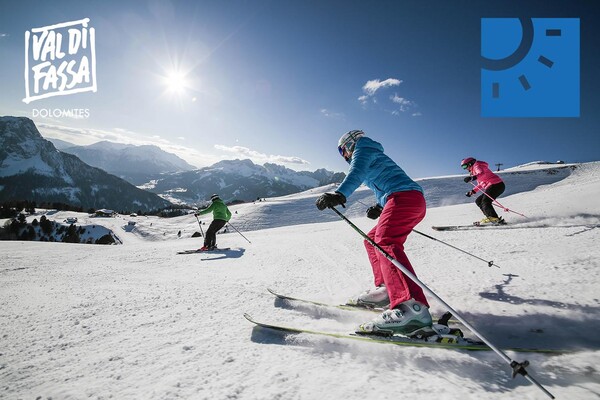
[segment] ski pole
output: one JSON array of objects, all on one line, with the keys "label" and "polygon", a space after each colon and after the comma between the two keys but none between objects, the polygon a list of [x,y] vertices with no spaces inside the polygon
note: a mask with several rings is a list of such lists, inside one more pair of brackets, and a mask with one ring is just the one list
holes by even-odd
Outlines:
[{"label": "ski pole", "polygon": [[231,227],[247,241],[251,244],[251,242],[238,230],[229,222],[226,223]]},{"label": "ski pole", "polygon": [[473,257],[479,260],[486,262],[488,264],[488,268],[489,267],[495,266],[499,268],[501,267],[499,265],[494,263],[494,261],[488,261],[473,254],[445,242],[423,233],[415,229],[412,231],[423,236],[450,247]]},{"label": "ski pole", "polygon": [[[528,217],[522,214],[515,211],[511,210],[504,206],[495,199],[488,195],[485,190],[481,190],[481,192],[492,200],[492,203],[494,203],[499,207],[500,207],[506,212],[511,212],[521,216],[525,218],[529,218]],[[476,185],[471,182],[470,182],[472,186],[476,188],[477,185]]]},{"label": "ski pole", "polygon": [[194,214],[197,220],[201,231],[202,237],[205,237],[202,227],[197,215],[195,214]]},{"label": "ski pole", "polygon": [[518,362],[507,356],[503,351],[498,348],[480,333],[469,323],[442,299],[398,261],[389,254],[372,239],[362,231],[334,207],[329,207],[344,220],[369,243],[373,246],[387,259],[397,268],[427,293],[442,304],[467,328],[476,335],[501,358],[512,367],[512,374],[513,378],[518,374],[522,375],[529,381],[540,389],[548,396],[553,399],[555,398],[552,394],[531,376],[528,373],[525,368],[529,365],[529,361]]},{"label": "ski pole", "polygon": [[[445,242],[428,235],[421,232],[415,229],[413,229],[414,232],[421,235],[433,240],[439,242],[464,253],[482,261],[486,262],[488,265],[488,267],[496,266],[496,267],[500,268],[500,266],[496,264],[492,261],[489,261],[479,257],[459,248],[449,244]],[[359,200],[358,199],[357,202],[365,206],[368,206]]]}]

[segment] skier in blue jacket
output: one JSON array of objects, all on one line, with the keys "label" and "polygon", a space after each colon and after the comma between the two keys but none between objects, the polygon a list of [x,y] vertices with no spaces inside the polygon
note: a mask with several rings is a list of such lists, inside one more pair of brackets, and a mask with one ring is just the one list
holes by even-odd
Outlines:
[{"label": "skier in blue jacket", "polygon": [[[338,143],[338,151],[350,165],[348,174],[335,193],[326,193],[319,197],[316,203],[318,210],[345,204],[347,198],[363,183],[374,192],[378,204],[367,209],[367,216],[372,219],[379,219],[378,224],[367,234],[370,238],[414,274],[414,270],[404,251],[404,243],[414,227],[424,218],[426,207],[422,188],[415,182],[390,158],[385,154],[381,144],[365,136],[364,131],[354,130],[342,136]],[[373,272],[375,288],[368,290],[349,300],[348,304],[370,307],[390,307],[386,311],[372,321],[360,325],[357,331],[366,333],[379,332],[392,332],[410,336],[430,330],[432,320],[428,309],[429,305],[421,288],[407,277],[367,241],[364,241]]]}]

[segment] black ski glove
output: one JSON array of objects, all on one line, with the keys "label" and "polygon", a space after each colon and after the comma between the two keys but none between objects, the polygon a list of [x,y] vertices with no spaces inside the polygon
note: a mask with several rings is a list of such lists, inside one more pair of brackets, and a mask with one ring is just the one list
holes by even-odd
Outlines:
[{"label": "black ski glove", "polygon": [[475,193],[471,190],[467,192],[466,195],[468,197],[470,197]]},{"label": "black ski glove", "polygon": [[366,213],[367,217],[374,220],[378,218],[381,215],[383,208],[378,204],[375,205],[368,208]]},{"label": "black ski glove", "polygon": [[326,208],[332,208],[338,205],[342,205],[344,207],[346,200],[345,196],[338,192],[333,193],[326,193],[320,196],[316,201],[316,205],[319,210],[323,210]]},{"label": "black ski glove", "polygon": [[468,176],[464,178],[464,182],[467,183],[473,180],[475,180],[475,178],[471,176]]}]

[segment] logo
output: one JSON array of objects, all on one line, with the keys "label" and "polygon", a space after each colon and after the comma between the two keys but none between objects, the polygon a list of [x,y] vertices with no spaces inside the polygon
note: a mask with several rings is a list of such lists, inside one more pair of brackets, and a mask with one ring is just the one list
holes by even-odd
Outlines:
[{"label": "logo", "polygon": [[25,32],[25,85],[26,95],[23,101],[28,104],[33,101],[55,96],[92,91],[97,92],[96,71],[95,36],[95,29],[89,26],[89,17],[85,19],[32,29]]},{"label": "logo", "polygon": [[580,117],[580,22],[578,18],[481,18],[481,53],[483,64],[481,71],[481,116],[486,117]]}]

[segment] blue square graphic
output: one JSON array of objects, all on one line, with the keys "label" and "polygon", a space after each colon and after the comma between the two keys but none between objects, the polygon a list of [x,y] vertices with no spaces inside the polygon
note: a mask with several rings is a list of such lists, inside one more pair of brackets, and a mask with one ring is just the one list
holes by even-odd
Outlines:
[{"label": "blue square graphic", "polygon": [[580,20],[576,18],[481,18],[481,53],[483,65],[481,72],[481,116],[486,117],[580,117]]}]

